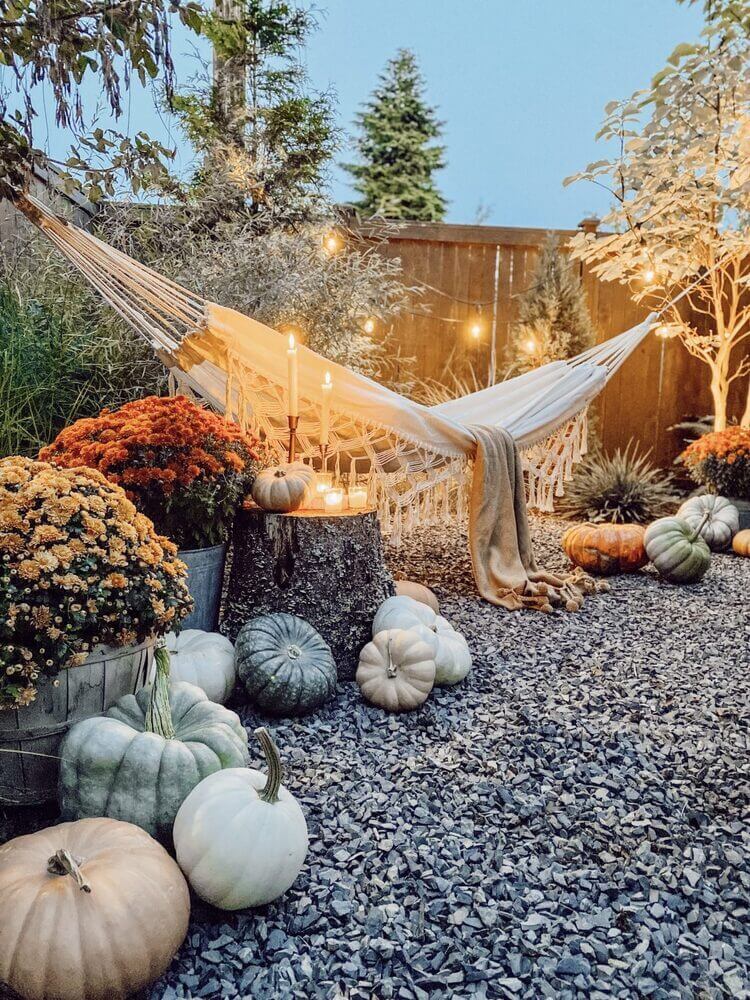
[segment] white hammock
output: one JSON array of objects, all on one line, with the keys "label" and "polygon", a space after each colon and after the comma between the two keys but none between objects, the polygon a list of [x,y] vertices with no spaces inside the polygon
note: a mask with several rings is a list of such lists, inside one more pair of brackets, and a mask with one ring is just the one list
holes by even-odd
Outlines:
[{"label": "white hammock", "polygon": [[[417,523],[429,523],[461,513],[469,467],[476,445],[471,424],[499,425],[511,433],[522,452],[530,505],[548,511],[586,447],[586,407],[652,328],[655,313],[642,323],[569,361],[557,361],[478,392],[432,407],[418,404],[299,345],[299,455],[311,461],[320,455],[318,441],[325,372],[332,374],[329,458],[332,470],[348,472],[368,481],[370,502],[378,507],[383,530],[396,538]],[[129,324],[150,343],[170,369],[172,388],[197,396],[260,435],[283,456],[288,438],[286,395],[287,375],[286,339],[280,333],[237,312],[206,301],[54,214],[30,195],[16,203]]]}]

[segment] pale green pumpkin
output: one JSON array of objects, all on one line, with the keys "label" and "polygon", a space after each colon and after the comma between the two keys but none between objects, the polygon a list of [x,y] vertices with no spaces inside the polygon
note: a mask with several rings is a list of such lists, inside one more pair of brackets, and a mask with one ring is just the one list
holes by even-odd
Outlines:
[{"label": "pale green pumpkin", "polygon": [[153,686],[122,698],[103,716],[86,719],[71,727],[61,746],[60,796],[63,819],[103,816],[134,823],[155,837],[168,842],[176,812],[190,791],[206,776],[224,768],[247,766],[249,760],[247,734],[236,713],[209,701],[201,689],[186,683],[169,684],[169,657],[165,648],[156,650],[157,672]]},{"label": "pale green pumpkin", "polygon": [[648,557],[663,578],[673,583],[692,583],[701,579],[709,567],[711,557],[708,545],[701,536],[701,531],[707,519],[707,515],[697,526],[693,527],[686,521],[677,517],[666,517],[653,522],[647,529],[644,536],[644,544]]}]

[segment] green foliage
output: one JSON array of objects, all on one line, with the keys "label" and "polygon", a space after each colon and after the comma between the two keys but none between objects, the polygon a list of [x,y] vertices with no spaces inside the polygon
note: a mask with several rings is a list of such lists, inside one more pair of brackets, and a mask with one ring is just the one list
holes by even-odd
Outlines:
[{"label": "green foliage", "polygon": [[114,194],[116,178],[123,173],[140,188],[165,179],[170,152],[142,132],[131,138],[111,129],[94,128],[83,112],[80,87],[89,78],[94,76],[105,107],[117,119],[123,112],[123,93],[127,93],[133,75],[143,83],[162,74],[169,98],[172,89],[173,67],[170,50],[170,19],[177,17],[196,32],[201,29],[202,7],[198,3],[179,0],[151,0],[135,3],[111,3],[98,0],[56,0],[55,4],[29,0],[0,3],[0,61],[15,82],[18,98],[11,104],[4,92],[0,92],[0,193],[23,188],[26,173],[35,164],[50,164],[49,158],[34,146],[34,120],[43,101],[43,87],[52,97],[56,123],[67,130],[73,142],[65,164],[55,164],[64,185],[71,189],[80,185],[93,202],[106,194]]},{"label": "green foliage", "polygon": [[446,202],[436,185],[433,174],[445,166],[445,147],[434,143],[442,134],[442,123],[437,120],[434,110],[425,101],[424,84],[413,53],[403,48],[387,65],[371,98],[355,119],[361,132],[354,145],[361,163],[343,165],[354,179],[354,188],[363,197],[355,206],[364,216],[379,215],[393,219],[425,221],[441,221],[445,214]]},{"label": "green foliage", "polygon": [[624,451],[619,449],[610,458],[598,452],[590,454],[577,468],[570,482],[566,484],[564,497],[559,501],[558,512],[569,519],[593,522],[630,523],[647,523],[672,511],[677,499],[669,476],[649,463],[647,456],[640,455],[629,445]]},{"label": "green foliage", "polygon": [[326,166],[335,149],[337,140],[332,102],[329,95],[311,91],[300,53],[316,23],[309,10],[274,0],[242,0],[236,17],[229,20],[210,13],[204,20],[204,31],[213,43],[217,66],[212,85],[199,85],[175,95],[173,103],[180,124],[199,155],[199,164],[183,193],[196,214],[196,223],[205,228],[240,216],[253,221],[255,232],[266,231],[276,225],[307,221],[319,208]]},{"label": "green foliage", "polygon": [[[141,340],[107,317],[79,284],[47,272],[48,284],[37,283],[28,275],[0,274],[0,457],[17,454],[35,458],[40,448],[52,441],[61,429],[78,418],[97,414],[104,406],[118,406],[147,392],[157,392],[165,386],[165,371]],[[32,257],[40,265],[40,256]]]},{"label": "green foliage", "polygon": [[509,348],[512,370],[526,371],[555,360],[572,358],[594,344],[594,332],[586,302],[586,297],[580,279],[567,255],[562,253],[554,234],[549,234],[527,290],[518,296],[518,319],[514,327]]}]

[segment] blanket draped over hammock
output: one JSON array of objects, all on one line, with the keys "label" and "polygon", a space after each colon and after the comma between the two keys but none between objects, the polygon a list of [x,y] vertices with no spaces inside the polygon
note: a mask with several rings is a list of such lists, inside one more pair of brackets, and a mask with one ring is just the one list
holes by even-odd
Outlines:
[{"label": "blanket draped over hammock", "polygon": [[[489,478],[489,442],[473,425],[504,428],[521,451],[530,504],[548,511],[586,447],[586,407],[653,327],[653,314],[636,327],[567,361],[557,361],[483,390],[433,407],[422,405],[299,345],[299,456],[312,462],[319,457],[318,440],[326,371],[331,374],[329,469],[367,481],[370,503],[378,508],[383,530],[396,540],[412,527],[461,517],[479,444],[481,470],[473,491],[497,492],[500,485]],[[207,301],[55,215],[31,196],[20,196],[15,203],[137,332],[146,338],[170,369],[172,388],[199,397],[261,436],[282,458],[287,440],[287,339],[277,331],[239,313]],[[488,593],[505,574],[496,568],[486,572]],[[532,575],[537,572],[527,557],[528,539],[523,537],[519,554]],[[516,488],[520,497],[521,479],[509,471]],[[482,519],[489,517],[490,506],[484,505]],[[497,537],[488,531],[488,540],[493,546]]]}]

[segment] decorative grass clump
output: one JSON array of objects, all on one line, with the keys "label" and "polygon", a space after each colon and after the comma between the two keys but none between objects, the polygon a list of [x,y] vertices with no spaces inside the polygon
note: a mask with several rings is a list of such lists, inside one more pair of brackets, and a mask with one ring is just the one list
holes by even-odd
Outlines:
[{"label": "decorative grass clump", "polygon": [[52,303],[36,296],[32,290],[7,278],[0,278],[0,456],[15,455],[33,457],[65,427],[79,418],[96,415],[105,406],[115,407],[150,392],[158,392],[166,383],[166,373],[146,344],[114,322],[107,322],[102,315],[85,309],[86,300],[62,287]]},{"label": "decorative grass clump", "polygon": [[677,499],[670,476],[651,464],[646,455],[640,455],[629,444],[624,450],[618,449],[612,456],[604,456],[600,451],[589,455],[577,468],[572,479],[565,487],[565,496],[559,501],[558,512],[569,519],[593,522],[632,523],[646,523],[673,511]]}]

